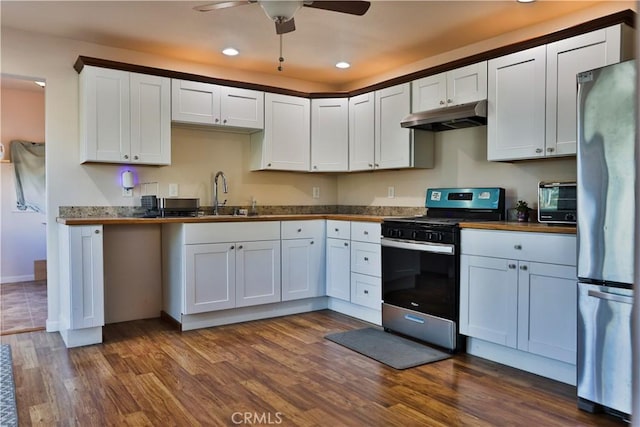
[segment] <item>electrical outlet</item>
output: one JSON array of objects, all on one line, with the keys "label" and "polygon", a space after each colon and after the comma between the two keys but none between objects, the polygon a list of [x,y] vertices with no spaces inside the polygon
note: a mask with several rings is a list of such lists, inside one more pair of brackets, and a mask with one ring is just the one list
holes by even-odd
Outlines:
[{"label": "electrical outlet", "polygon": [[133,189],[122,188],[122,197],[133,197]]},{"label": "electrical outlet", "polygon": [[319,199],[320,197],[320,188],[318,187],[313,187],[313,196],[311,196],[315,199]]},{"label": "electrical outlet", "polygon": [[174,183],[170,183],[169,186],[169,197],[178,197],[179,193],[178,184]]},{"label": "electrical outlet", "polygon": [[388,189],[388,198],[395,198],[395,188],[393,186],[389,186]]}]

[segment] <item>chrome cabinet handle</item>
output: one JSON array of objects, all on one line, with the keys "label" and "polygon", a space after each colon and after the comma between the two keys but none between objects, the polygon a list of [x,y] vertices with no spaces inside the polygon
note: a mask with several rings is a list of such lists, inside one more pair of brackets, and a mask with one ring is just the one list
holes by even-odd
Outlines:
[{"label": "chrome cabinet handle", "polygon": [[215,123],[218,123],[219,121],[219,119],[217,118],[215,118]]},{"label": "chrome cabinet handle", "polygon": [[126,154],[123,156],[125,160],[130,158],[129,157],[127,154]]},{"label": "chrome cabinet handle", "polygon": [[271,165],[273,164],[269,163],[268,162],[267,167],[271,167]]},{"label": "chrome cabinet handle", "polygon": [[93,232],[96,234],[100,234],[100,230],[98,229],[97,229]]},{"label": "chrome cabinet handle", "polygon": [[300,228],[296,230],[298,231],[297,232],[299,233],[303,230]]},{"label": "chrome cabinet handle", "polygon": [[554,148],[553,147],[549,147],[548,149],[547,147],[547,152],[551,152],[550,153],[554,152]]},{"label": "chrome cabinet handle", "polygon": [[368,295],[367,294],[370,292],[368,290],[364,290],[364,294]]},{"label": "chrome cabinet handle", "polygon": [[516,265],[514,264],[509,264],[508,267],[510,269],[515,269],[516,267]]},{"label": "chrome cabinet handle", "polygon": [[451,99],[447,99],[447,103],[453,103],[453,100]]},{"label": "chrome cabinet handle", "polygon": [[236,247],[232,245],[230,248],[230,250],[236,249],[234,248]]},{"label": "chrome cabinet handle", "polygon": [[223,124],[226,124],[227,123],[227,119],[224,119],[223,122]]},{"label": "chrome cabinet handle", "polygon": [[529,268],[525,265],[521,265],[520,268],[522,271],[527,271],[528,269]]},{"label": "chrome cabinet handle", "polygon": [[337,228],[335,228],[335,232],[339,232],[339,229]]},{"label": "chrome cabinet handle", "polygon": [[345,241],[344,246],[347,247],[348,245],[347,241],[346,243]]},{"label": "chrome cabinet handle", "polygon": [[379,164],[378,163],[374,163],[375,168],[376,167],[379,167]]},{"label": "chrome cabinet handle", "polygon": [[373,168],[373,164],[369,163],[368,166],[371,168]]},{"label": "chrome cabinet handle", "polygon": [[136,154],[134,157],[134,160],[138,160],[139,158],[138,154],[137,156]]},{"label": "chrome cabinet handle", "polygon": [[244,246],[240,245],[238,247],[239,250],[243,249],[243,247]]},{"label": "chrome cabinet handle", "polygon": [[364,235],[368,235],[369,234],[368,231],[364,231]]},{"label": "chrome cabinet handle", "polygon": [[445,101],[444,100],[440,100],[439,104],[441,105],[445,105]]},{"label": "chrome cabinet handle", "polygon": [[540,148],[538,148],[534,151],[537,153],[541,153],[544,151]]},{"label": "chrome cabinet handle", "polygon": [[523,249],[522,248],[522,245],[520,244],[516,244],[515,246],[514,244],[514,249],[519,250]]},{"label": "chrome cabinet handle", "polygon": [[368,257],[364,257],[364,261],[367,261],[368,263],[369,259]]}]

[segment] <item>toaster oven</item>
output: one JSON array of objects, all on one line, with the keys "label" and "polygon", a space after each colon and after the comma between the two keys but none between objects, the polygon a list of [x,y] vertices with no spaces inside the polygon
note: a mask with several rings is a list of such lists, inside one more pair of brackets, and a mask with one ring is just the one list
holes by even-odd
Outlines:
[{"label": "toaster oven", "polygon": [[576,181],[564,181],[562,182],[539,182],[538,191],[538,221],[544,223],[575,225],[577,220]]}]

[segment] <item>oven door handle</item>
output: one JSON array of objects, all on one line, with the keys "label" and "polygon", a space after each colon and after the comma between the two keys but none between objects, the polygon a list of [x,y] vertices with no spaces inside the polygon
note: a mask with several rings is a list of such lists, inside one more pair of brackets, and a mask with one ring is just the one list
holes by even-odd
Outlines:
[{"label": "oven door handle", "polygon": [[438,253],[448,255],[455,255],[455,250],[454,245],[411,241],[390,239],[382,237],[381,242],[381,246],[402,249],[414,250],[426,252]]}]

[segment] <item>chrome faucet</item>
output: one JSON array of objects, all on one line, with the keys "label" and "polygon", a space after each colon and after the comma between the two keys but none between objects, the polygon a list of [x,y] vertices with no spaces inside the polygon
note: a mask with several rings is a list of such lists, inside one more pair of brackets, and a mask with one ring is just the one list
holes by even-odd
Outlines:
[{"label": "chrome faucet", "polygon": [[226,177],[222,171],[218,171],[214,177],[213,190],[213,210],[214,208],[213,215],[219,215],[218,209],[220,206],[224,206],[226,204],[226,200],[219,204],[218,197],[218,178],[222,176],[223,190],[224,194],[228,193],[228,188],[227,181]]}]

